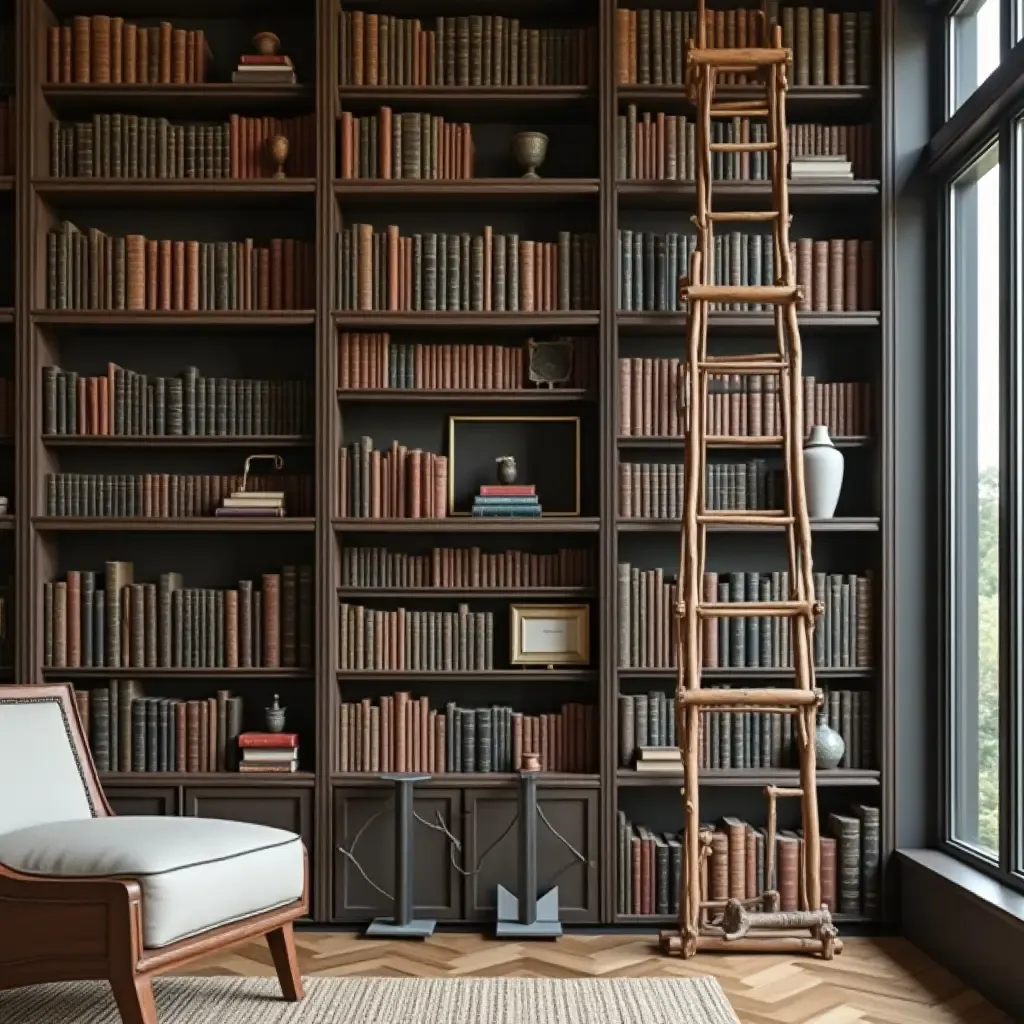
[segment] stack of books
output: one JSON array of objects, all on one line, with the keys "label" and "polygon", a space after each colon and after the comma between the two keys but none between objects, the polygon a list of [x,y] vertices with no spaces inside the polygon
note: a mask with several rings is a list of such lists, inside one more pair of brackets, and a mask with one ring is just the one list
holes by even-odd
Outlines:
[{"label": "stack of books", "polygon": [[496,485],[482,485],[472,507],[472,515],[476,517],[540,517],[542,510],[535,491],[535,485]]},{"label": "stack of books", "polygon": [[853,180],[852,162],[843,155],[805,155],[790,160],[790,180]]},{"label": "stack of books", "polygon": [[241,55],[238,66],[232,75],[232,82],[237,83],[257,85],[289,85],[297,83],[295,72],[290,56],[276,54],[267,54]]},{"label": "stack of books", "polygon": [[239,735],[238,741],[241,754],[239,773],[295,773],[298,768],[298,753],[299,739],[297,734],[288,733],[245,732]]},{"label": "stack of books", "polygon": [[637,772],[650,773],[682,773],[682,761],[681,750],[677,747],[645,747],[638,748],[635,767]]},{"label": "stack of books", "polygon": [[272,516],[282,518],[285,514],[285,492],[257,491],[237,491],[224,498],[220,506],[215,511],[215,516],[244,518]]}]

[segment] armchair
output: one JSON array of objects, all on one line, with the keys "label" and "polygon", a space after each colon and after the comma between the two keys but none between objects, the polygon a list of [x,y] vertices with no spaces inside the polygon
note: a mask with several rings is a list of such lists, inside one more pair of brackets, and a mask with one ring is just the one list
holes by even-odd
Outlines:
[{"label": "armchair", "polygon": [[296,1001],[304,996],[294,945],[293,922],[308,911],[308,864],[300,837],[285,831],[251,824],[202,818],[115,817],[105,799],[77,715],[70,685],[18,685],[0,687],[0,922],[0,990],[44,982],[92,979],[109,980],[124,1024],[158,1024],[151,980],[154,975],[240,941],[266,935],[285,1000]]}]

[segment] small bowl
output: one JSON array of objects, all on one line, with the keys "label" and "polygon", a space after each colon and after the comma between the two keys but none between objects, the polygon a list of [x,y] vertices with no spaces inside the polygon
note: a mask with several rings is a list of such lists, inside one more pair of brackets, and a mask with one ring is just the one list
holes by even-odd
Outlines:
[{"label": "small bowl", "polygon": [[277,54],[281,44],[278,36],[271,32],[265,31],[256,34],[253,38],[252,42],[258,54],[268,56]]}]

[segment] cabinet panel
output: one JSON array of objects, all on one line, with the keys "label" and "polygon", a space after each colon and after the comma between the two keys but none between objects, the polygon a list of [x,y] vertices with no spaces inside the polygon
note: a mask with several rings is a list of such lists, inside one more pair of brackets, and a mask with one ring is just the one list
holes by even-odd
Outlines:
[{"label": "cabinet panel", "polygon": [[[353,788],[337,789],[334,795],[333,913],[336,920],[367,922],[376,916],[391,916],[394,885],[394,809],[392,788]],[[442,920],[462,920],[462,888],[452,860],[458,863],[458,853],[453,854],[448,839],[440,830],[416,821],[413,827],[413,900],[417,916]],[[415,792],[414,809],[418,817],[436,827],[439,814],[445,826],[461,843],[462,839],[461,794],[458,790],[422,789]],[[388,895],[375,890],[346,856],[338,851],[338,845],[350,850],[359,837],[353,853],[368,877]]]},{"label": "cabinet panel", "polygon": [[127,787],[104,787],[104,792],[111,807],[115,814],[121,816],[174,816],[178,814],[180,789],[174,786],[166,787],[142,788],[133,786]]},{"label": "cabinet panel", "polygon": [[292,789],[276,787],[265,790],[225,786],[185,788],[184,814],[189,816],[208,817],[258,824],[294,832],[301,836],[308,852],[312,850],[312,791],[307,789]]},{"label": "cabinet panel", "polygon": [[[598,791],[548,789],[541,787],[538,792],[539,810],[572,847],[585,857],[588,863],[578,861],[541,819],[537,824],[538,896],[556,884],[559,890],[560,919],[567,924],[595,923],[599,920],[598,864]],[[519,809],[516,792],[486,790],[466,790],[466,868],[474,869],[483,855],[478,874],[465,878],[466,919],[476,921],[494,921],[496,914],[496,891],[499,883],[516,895],[518,884],[518,823],[510,826]]]}]

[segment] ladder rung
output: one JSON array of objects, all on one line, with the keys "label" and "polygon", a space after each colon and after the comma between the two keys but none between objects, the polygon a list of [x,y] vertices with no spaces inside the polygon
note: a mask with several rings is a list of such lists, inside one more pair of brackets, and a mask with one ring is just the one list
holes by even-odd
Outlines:
[{"label": "ladder rung", "polygon": [[766,359],[756,362],[748,360],[730,359],[723,356],[716,359],[706,360],[698,363],[698,370],[705,372],[717,373],[746,374],[772,374],[780,372],[788,368],[789,364],[786,360]]},{"label": "ladder rung", "polygon": [[691,63],[715,66],[723,70],[744,70],[788,63],[791,52],[785,48],[695,48],[688,51],[687,58]]},{"label": "ladder rung", "polygon": [[739,153],[748,152],[770,151],[778,148],[778,143],[774,141],[768,142],[711,143],[709,148],[713,152],[735,152]]},{"label": "ladder rung", "polygon": [[757,510],[744,512],[728,511],[712,511],[698,514],[697,519],[698,523],[706,525],[744,525],[757,526],[761,525],[776,526],[789,526],[795,524],[795,517],[778,510]]},{"label": "ladder rung", "polygon": [[755,689],[724,688],[720,689],[683,689],[677,691],[676,698],[681,704],[688,704],[700,707],[709,707],[738,704],[764,707],[797,706],[810,706],[818,704],[820,699],[820,691],[807,689],[766,687]]},{"label": "ladder rung", "polygon": [[783,444],[785,439],[780,435],[755,436],[741,435],[710,435],[705,437],[705,443],[712,445],[732,445],[744,447],[777,447]]},{"label": "ladder rung", "polygon": [[772,602],[705,602],[698,606],[697,613],[701,618],[735,618],[752,616],[774,618],[792,618],[802,616],[812,616],[814,601],[774,601]]},{"label": "ladder rung", "polygon": [[770,112],[767,107],[757,106],[738,106],[734,107],[730,106],[719,105],[711,108],[709,113],[711,117],[720,117],[724,118],[741,117],[747,117],[766,118],[770,116]]},{"label": "ladder rung", "polygon": [[765,210],[763,211],[727,211],[711,212],[705,215],[713,222],[762,222],[776,220],[780,215],[778,210]]},{"label": "ladder rung", "polygon": [[778,356],[773,353],[761,353],[757,354],[733,354],[725,356],[706,356],[702,363],[708,366],[723,364],[740,364],[769,363],[778,362]]},{"label": "ladder rung", "polygon": [[685,299],[726,302],[744,302],[778,304],[785,304],[797,301],[800,293],[797,285],[753,286],[721,285],[692,285],[686,285],[684,295]]}]

